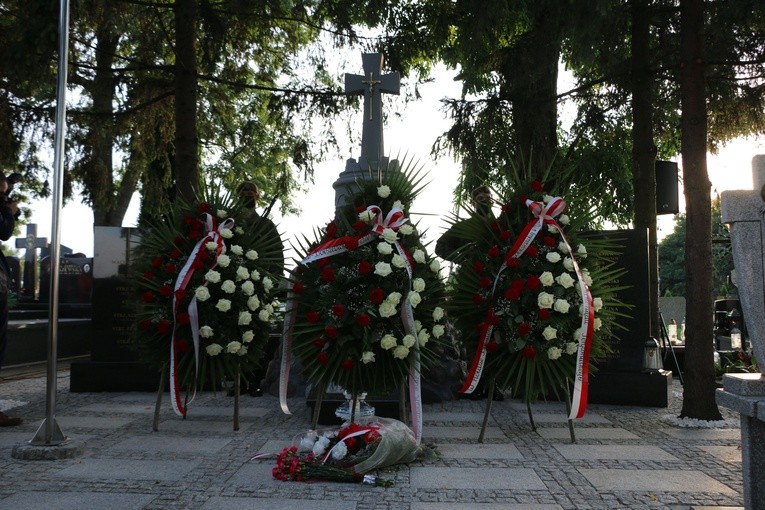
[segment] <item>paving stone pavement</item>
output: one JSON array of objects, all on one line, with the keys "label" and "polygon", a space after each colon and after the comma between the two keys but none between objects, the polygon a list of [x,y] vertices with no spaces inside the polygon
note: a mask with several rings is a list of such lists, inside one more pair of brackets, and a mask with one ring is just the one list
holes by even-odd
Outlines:
[{"label": "paving stone pavement", "polygon": [[272,479],[273,460],[249,460],[257,452],[277,452],[310,425],[310,413],[303,399],[290,399],[291,416],[281,414],[276,397],[241,397],[241,430],[232,431],[233,399],[221,393],[198,394],[185,421],[174,415],[165,396],[158,433],[151,430],[156,395],[147,393],[69,393],[69,371],[58,371],[55,419],[68,439],[85,443],[85,452],[72,458],[55,460],[22,460],[12,457],[13,447],[30,441],[46,414],[46,379],[40,375],[0,380],[0,402],[12,401],[10,413],[25,418],[22,426],[0,429],[0,509],[98,509],[121,510],[197,509],[206,510],[260,509],[277,510],[484,510],[517,509],[545,510],[592,509],[729,509],[743,506],[740,434],[737,418],[724,408],[725,428],[693,429],[679,427],[665,418],[679,414],[682,389],[676,381],[669,409],[590,405],[586,417],[576,423],[576,443],[571,443],[563,404],[542,402],[533,406],[537,431],[532,431],[524,404],[510,399],[493,404],[484,444],[477,441],[486,402],[461,400],[425,405],[423,442],[434,448],[438,455],[376,473],[394,481],[394,487],[382,488],[350,484],[283,482]]}]

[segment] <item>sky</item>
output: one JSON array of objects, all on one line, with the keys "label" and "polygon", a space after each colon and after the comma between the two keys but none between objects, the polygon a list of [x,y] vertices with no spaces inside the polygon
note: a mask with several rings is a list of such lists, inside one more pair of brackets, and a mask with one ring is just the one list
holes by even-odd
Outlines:
[{"label": "sky", "polygon": [[[430,150],[438,136],[448,129],[449,121],[441,110],[440,97],[459,97],[459,84],[452,80],[437,80],[419,87],[422,99],[407,105],[399,116],[390,115],[384,128],[384,147],[387,154],[415,162],[427,175],[425,181],[429,183],[412,206],[412,221],[420,221],[420,227],[425,229],[425,241],[433,241],[447,228],[446,219],[453,208],[453,192],[459,169],[458,164],[447,156],[434,161],[430,155]],[[360,147],[355,147],[347,155],[318,164],[315,173],[315,183],[295,201],[302,209],[302,215],[282,218],[277,214],[275,219],[288,247],[291,241],[301,234],[310,234],[315,226],[323,226],[332,217],[334,208],[334,190],[331,186],[345,166],[345,157],[359,158]],[[707,165],[713,191],[719,192],[730,189],[752,189],[752,158],[757,154],[765,154],[765,136],[754,139],[738,139],[721,148],[719,155],[708,155]],[[62,207],[59,219],[61,244],[87,256],[93,256],[93,216],[89,207],[74,199]],[[31,223],[37,224],[37,235],[52,240],[52,200],[29,203],[32,212]],[[672,214],[658,217],[658,239],[670,234],[674,226]],[[135,226],[139,202],[136,194],[123,223],[125,227]],[[680,212],[684,211],[684,199],[681,184],[680,189]],[[360,140],[361,118],[358,112],[357,119]],[[13,238],[6,243],[12,249],[16,243]],[[23,227],[19,238],[25,238]]]}]

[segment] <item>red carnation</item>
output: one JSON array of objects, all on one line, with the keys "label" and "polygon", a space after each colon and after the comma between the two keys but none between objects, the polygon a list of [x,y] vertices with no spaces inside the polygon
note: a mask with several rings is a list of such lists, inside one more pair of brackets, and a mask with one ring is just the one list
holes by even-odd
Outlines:
[{"label": "red carnation", "polygon": [[490,325],[495,326],[499,325],[500,321],[500,318],[496,315],[492,313],[488,318],[488,321]]},{"label": "red carnation", "polygon": [[551,313],[549,309],[541,308],[538,311],[538,318],[541,320],[546,320],[550,318]]},{"label": "red carnation", "polygon": [[491,222],[490,227],[493,233],[499,233],[501,230],[499,223],[495,220]]},{"label": "red carnation", "polygon": [[473,268],[474,272],[481,274],[485,269],[485,265],[483,262],[479,261],[475,261],[473,265]]},{"label": "red carnation", "polygon": [[370,301],[374,304],[381,304],[384,299],[384,292],[383,290],[379,288],[374,288],[370,293]]},{"label": "red carnation", "polygon": [[174,274],[176,271],[176,265],[171,263],[168,263],[165,267],[164,269],[165,273],[170,274]]},{"label": "red carnation", "polygon": [[203,261],[208,260],[210,256],[208,250],[204,249],[197,252],[196,258],[199,260]]},{"label": "red carnation", "polygon": [[156,269],[157,269],[161,268],[164,261],[163,257],[160,256],[156,256],[152,261],[152,267]]},{"label": "red carnation", "polygon": [[199,259],[195,259],[192,263],[191,267],[195,270],[202,270],[204,267],[204,263],[203,261]]},{"label": "red carnation", "polygon": [[176,314],[176,319],[179,325],[186,325],[190,323],[190,317],[188,313],[186,312],[180,312]]},{"label": "red carnation", "polygon": [[176,249],[175,249],[169,254],[170,258],[174,260],[178,260],[181,256],[181,254],[180,250]]},{"label": "red carnation", "polygon": [[328,266],[328,267],[323,268],[321,274],[321,280],[327,283],[332,283],[335,279],[335,274],[333,268],[332,268]]},{"label": "red carnation", "polygon": [[152,326],[152,322],[150,320],[146,319],[142,320],[139,324],[140,329],[146,331],[150,330]]},{"label": "red carnation", "polygon": [[479,281],[479,285],[483,288],[485,289],[489,287],[491,283],[491,281],[489,277],[482,277]]},{"label": "red carnation", "polygon": [[167,297],[171,295],[172,293],[172,288],[171,286],[166,284],[167,285],[162,285],[159,289],[159,294],[163,297]]},{"label": "red carnation", "polygon": [[358,267],[359,274],[366,275],[372,272],[374,268],[372,264],[365,260],[363,260],[359,262]]},{"label": "red carnation", "polygon": [[316,263],[317,267],[322,268],[326,267],[330,262],[329,258],[321,258],[323,259],[319,259]]},{"label": "red carnation", "polygon": [[541,284],[539,277],[532,275],[532,276],[528,277],[526,281],[526,288],[530,290],[535,290],[539,288]]},{"label": "red carnation", "polygon": [[528,256],[532,258],[536,258],[537,257],[539,253],[538,248],[532,245],[527,248],[525,252]]},{"label": "red carnation", "polygon": [[356,316],[356,321],[358,325],[364,328],[368,327],[371,323],[371,319],[369,315],[365,313],[360,313],[360,314]]},{"label": "red carnation", "polygon": [[496,341],[491,341],[486,344],[486,349],[488,352],[493,353],[497,352],[499,345]]},{"label": "red carnation", "polygon": [[379,433],[376,429],[373,429],[368,432],[363,436],[364,438],[364,442],[368,445],[373,443],[379,439],[381,437]]},{"label": "red carnation", "polygon": [[317,362],[322,365],[327,365],[329,361],[329,357],[327,353],[324,351],[322,351],[317,354]]},{"label": "red carnation", "polygon": [[326,340],[320,337],[314,339],[312,343],[316,348],[321,349],[326,345]]},{"label": "red carnation", "polygon": [[157,324],[157,329],[159,333],[164,335],[169,333],[171,328],[171,324],[168,320],[162,319],[164,320],[160,320]]},{"label": "red carnation", "polygon": [[520,290],[517,289],[512,287],[510,287],[505,290],[504,295],[505,299],[512,301],[514,300],[518,300],[520,297]]},{"label": "red carnation", "polygon": [[189,349],[189,342],[186,340],[176,340],[175,343],[176,350],[179,352],[187,352]]},{"label": "red carnation", "polygon": [[525,205],[527,200],[528,200],[528,196],[524,194],[522,194],[519,198],[520,202]]},{"label": "red carnation", "polygon": [[191,230],[188,234],[188,238],[193,241],[198,241],[202,236],[201,232],[197,230]]},{"label": "red carnation", "polygon": [[147,280],[152,280],[154,276],[152,272],[150,271],[145,271],[143,277]]},{"label": "red carnation", "polygon": [[346,309],[344,305],[339,303],[336,303],[332,305],[331,310],[332,315],[338,318],[342,318],[345,314],[346,313]]},{"label": "red carnation", "polygon": [[357,206],[355,209],[356,214],[359,214],[365,211],[367,208],[364,204]]},{"label": "red carnation", "polygon": [[184,215],[182,220],[184,224],[189,225],[190,225],[193,223],[194,219],[194,217],[188,214]]},{"label": "red carnation", "polygon": [[155,298],[154,294],[150,291],[147,291],[142,294],[142,298],[145,303],[149,303],[153,302]]},{"label": "red carnation", "polygon": [[353,251],[359,248],[359,242],[357,238],[353,237],[348,239],[344,242],[344,244],[345,248],[350,251]]},{"label": "red carnation", "polygon": [[210,212],[211,208],[209,204],[205,202],[202,202],[198,205],[197,210],[201,213],[206,213]]},{"label": "red carnation", "polygon": [[473,302],[476,304],[481,304],[483,301],[483,297],[479,294],[477,293],[473,295]]},{"label": "red carnation", "polygon": [[199,219],[196,219],[192,222],[191,227],[192,229],[197,231],[202,229],[205,225],[205,223]]},{"label": "red carnation", "polygon": [[500,237],[501,241],[506,242],[510,239],[511,235],[510,231],[506,230],[501,232]]},{"label": "red carnation", "polygon": [[173,244],[178,245],[180,245],[184,243],[184,239],[182,236],[178,235],[174,237]]},{"label": "red carnation", "polygon": [[501,209],[502,212],[506,214],[512,213],[511,212],[512,210],[510,204],[504,203],[506,204],[502,204]]},{"label": "red carnation", "polygon": [[334,238],[337,232],[337,227],[335,223],[331,222],[327,224],[326,229],[326,236],[329,238]]},{"label": "red carnation", "polygon": [[508,268],[516,268],[519,266],[519,262],[517,258],[511,256],[506,258],[505,263]]},{"label": "red carnation", "polygon": [[367,224],[363,221],[359,220],[355,222],[352,225],[353,230],[358,231],[356,232],[361,232],[367,229]]},{"label": "red carnation", "polygon": [[523,336],[528,335],[531,331],[531,325],[527,322],[523,322],[518,325],[516,329],[516,333],[521,336]]},{"label": "red carnation", "polygon": [[175,294],[176,300],[181,301],[186,298],[187,294],[187,290],[185,289],[179,289],[175,291]]},{"label": "red carnation", "polygon": [[495,245],[490,248],[487,253],[490,258],[495,258],[499,256],[499,250],[498,246]]},{"label": "red carnation", "polygon": [[348,372],[352,371],[354,367],[354,362],[352,359],[348,358],[343,361],[341,365],[342,369]]},{"label": "red carnation", "polygon": [[301,294],[304,290],[304,286],[301,281],[296,281],[293,285],[292,292],[296,294]]},{"label": "red carnation", "polygon": [[337,338],[338,332],[337,328],[336,327],[331,325],[327,325],[324,330],[325,336],[328,338],[333,339]]},{"label": "red carnation", "polygon": [[318,312],[314,310],[310,310],[306,315],[306,318],[309,323],[316,323],[320,320],[320,316]]},{"label": "red carnation", "polygon": [[523,290],[524,286],[524,280],[519,278],[512,280],[511,287],[519,293]]},{"label": "red carnation", "polygon": [[549,236],[544,236],[542,239],[543,244],[544,244],[549,247],[555,247],[557,244],[556,240],[553,237]]},{"label": "red carnation", "polygon": [[544,191],[543,190],[543,184],[538,180],[533,180],[531,183],[531,187],[533,191],[538,192]]},{"label": "red carnation", "polygon": [[521,355],[526,359],[531,359],[535,358],[537,354],[536,351],[533,346],[526,346],[521,350]]}]

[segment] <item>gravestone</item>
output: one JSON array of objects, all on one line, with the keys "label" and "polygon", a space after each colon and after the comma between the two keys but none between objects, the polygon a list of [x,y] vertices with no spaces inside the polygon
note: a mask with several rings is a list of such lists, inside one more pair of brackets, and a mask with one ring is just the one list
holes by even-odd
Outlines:
[{"label": "gravestone", "polygon": [[624,311],[629,317],[619,319],[622,328],[615,329],[613,337],[604,338],[611,352],[603,359],[596,363],[597,371],[590,376],[589,399],[590,403],[667,407],[672,378],[670,371],[646,371],[643,366],[645,343],[651,336],[650,328],[648,238],[648,230],[629,230],[597,231],[585,234],[584,239],[605,239],[615,242],[618,246],[611,260],[615,267],[625,269],[626,273],[617,281],[612,282],[613,286],[623,287],[615,298],[631,307]]},{"label": "gravestone", "polygon": [[9,268],[11,272],[11,288],[13,292],[19,293],[20,289],[20,280],[21,270],[20,261],[18,257],[12,256],[6,256],[6,260]]},{"label": "gravestone", "polygon": [[[723,191],[721,198],[721,221],[729,226],[735,271],[738,276],[736,285],[744,314],[747,318],[747,327],[754,356],[761,364],[765,357],[765,252],[763,248],[765,238],[765,154],[753,158],[753,178],[754,190]],[[762,474],[765,470],[765,378],[762,373],[743,374],[725,374],[723,378],[723,389],[718,390],[716,398],[719,405],[732,409],[740,413],[742,464],[745,508],[749,510],[765,510],[765,479]]]},{"label": "gravestone", "polygon": [[[93,276],[93,258],[83,257],[62,257],[59,261],[59,280],[58,285],[60,305],[85,305],[90,306],[92,302]],[[40,278],[39,301],[46,304],[49,300],[50,292],[50,258],[45,258],[40,261]]]},{"label": "gravestone", "polygon": [[133,251],[140,241],[135,229],[118,227],[95,227],[94,242],[92,308],[93,314],[93,342],[90,361],[72,363],[70,387],[71,392],[108,391],[156,391],[159,383],[159,373],[147,365],[138,361],[137,353],[131,349],[133,327],[136,322],[133,291],[129,279],[129,268]]},{"label": "gravestone", "polygon": [[43,237],[37,237],[37,224],[26,224],[26,235],[24,239],[16,238],[16,249],[25,249],[23,279],[19,294],[20,301],[35,301],[36,297],[37,271],[37,249],[47,248],[48,244],[47,239]]}]

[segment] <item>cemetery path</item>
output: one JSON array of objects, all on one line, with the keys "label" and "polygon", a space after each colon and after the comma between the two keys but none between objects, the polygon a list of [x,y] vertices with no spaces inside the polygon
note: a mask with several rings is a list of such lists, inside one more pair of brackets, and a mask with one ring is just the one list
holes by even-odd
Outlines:
[{"label": "cemetery path", "polygon": [[350,510],[383,509],[400,510],[501,509],[689,509],[742,507],[743,491],[739,425],[733,414],[721,408],[727,419],[715,428],[685,428],[672,419],[679,413],[682,389],[676,381],[669,409],[591,405],[585,418],[576,423],[576,444],[571,444],[562,403],[540,403],[534,406],[536,433],[529,426],[525,405],[511,399],[494,403],[484,443],[477,443],[485,402],[461,400],[425,405],[423,442],[435,448],[439,455],[377,473],[396,482],[390,488],[324,483],[283,482],[272,479],[273,459],[249,460],[257,452],[278,452],[310,424],[310,411],[303,399],[290,399],[291,416],[281,414],[276,397],[241,397],[241,430],[232,431],[233,399],[223,394],[203,393],[197,397],[186,420],[177,419],[165,398],[158,432],[151,432],[155,398],[154,393],[70,393],[68,370],[64,366],[57,375],[56,419],[67,438],[85,443],[84,453],[73,458],[48,461],[19,460],[12,456],[13,447],[30,441],[46,414],[45,374],[7,375],[0,382],[0,408],[24,418],[24,425],[0,430],[0,509],[80,509],[84,508],[135,509],[313,509]]}]

